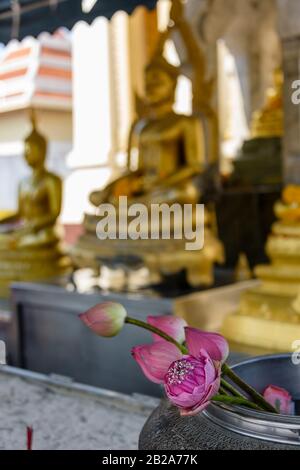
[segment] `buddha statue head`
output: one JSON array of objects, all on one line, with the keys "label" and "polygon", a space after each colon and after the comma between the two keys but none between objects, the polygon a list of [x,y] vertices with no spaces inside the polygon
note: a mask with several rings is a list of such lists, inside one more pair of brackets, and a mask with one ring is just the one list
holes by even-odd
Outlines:
[{"label": "buddha statue head", "polygon": [[153,58],[146,68],[145,71],[145,88],[147,100],[150,106],[159,106],[160,104],[171,103],[173,104],[175,100],[175,95],[179,71],[178,67],[176,67],[167,62],[159,51]]},{"label": "buddha statue head", "polygon": [[47,141],[44,136],[39,133],[36,128],[36,122],[34,113],[32,112],[31,116],[32,130],[30,134],[26,137],[25,142],[25,159],[29,166],[33,169],[37,169],[43,167],[45,161],[47,149]]}]

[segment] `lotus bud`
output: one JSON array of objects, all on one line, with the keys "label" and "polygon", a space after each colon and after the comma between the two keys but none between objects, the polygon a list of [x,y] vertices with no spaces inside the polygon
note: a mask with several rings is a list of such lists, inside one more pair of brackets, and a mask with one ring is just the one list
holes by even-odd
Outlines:
[{"label": "lotus bud", "polygon": [[98,304],[79,316],[83,323],[91,329],[95,333],[99,336],[106,337],[113,337],[119,334],[123,327],[126,319],[127,313],[124,307],[120,304],[112,302],[108,302],[104,303]]}]

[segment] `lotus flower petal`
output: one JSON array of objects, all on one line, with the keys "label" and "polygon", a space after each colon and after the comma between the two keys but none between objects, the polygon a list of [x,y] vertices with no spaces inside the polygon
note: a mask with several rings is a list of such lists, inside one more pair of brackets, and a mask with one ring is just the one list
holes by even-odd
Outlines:
[{"label": "lotus flower petal", "polygon": [[166,341],[161,341],[149,345],[145,345],[134,347],[132,350],[133,357],[140,366],[145,376],[151,381],[155,383],[161,384],[164,382],[164,378],[171,364],[182,356],[182,354],[176,346]]},{"label": "lotus flower petal", "polygon": [[[170,315],[165,316],[149,316],[146,321],[151,325],[161,330],[181,344],[185,341],[185,332],[184,330],[187,325],[184,319]],[[155,342],[163,340],[159,335],[153,334],[153,338]]]},{"label": "lotus flower petal", "polygon": [[202,331],[194,328],[187,327],[185,328],[186,342],[188,347],[189,353],[193,356],[197,358],[201,352],[201,350],[205,350],[213,361],[224,363],[228,357],[229,351],[229,347],[227,342],[223,336],[219,334],[215,333],[211,333]]}]

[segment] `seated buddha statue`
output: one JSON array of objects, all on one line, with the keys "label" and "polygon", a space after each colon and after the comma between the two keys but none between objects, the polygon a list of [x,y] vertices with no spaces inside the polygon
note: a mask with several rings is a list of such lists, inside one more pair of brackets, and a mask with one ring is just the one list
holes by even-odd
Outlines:
[{"label": "seated buddha statue", "polygon": [[245,292],[242,296],[238,311],[225,321],[224,332],[229,339],[249,345],[286,352],[292,350],[294,341],[300,338],[300,310],[299,306],[300,284],[300,186],[288,186],[283,190],[282,199],[275,204],[275,213],[278,219],[274,224],[266,246],[266,252],[270,260],[270,264],[257,266],[255,270],[255,275],[260,281],[259,285]]},{"label": "seated buddha statue", "polygon": [[[191,203],[199,201],[199,192],[191,179],[202,172],[204,168],[203,128],[199,119],[194,116],[188,116],[177,114],[173,111],[179,69],[166,61],[159,51],[145,70],[145,82],[147,114],[136,121],[131,129],[128,148],[128,172],[108,185],[104,190],[93,192],[90,197],[91,203],[97,207],[101,204],[107,202],[113,203],[121,196],[127,196],[130,201],[145,203],[165,202],[170,204],[174,202]],[[134,154],[137,154],[136,170],[132,171]]]},{"label": "seated buddha statue", "polygon": [[273,83],[266,91],[265,103],[261,109],[253,112],[250,129],[251,131],[250,139],[245,141],[234,163],[234,170],[232,180],[243,184],[282,184],[282,149],[283,123],[283,71],[279,68],[273,72]]},{"label": "seated buddha statue", "polygon": [[61,210],[62,190],[62,183],[59,177],[45,169],[45,161],[47,149],[47,141],[36,129],[34,116],[32,115],[33,130],[25,140],[25,160],[32,171],[30,175],[20,183],[18,194],[18,209],[15,213],[1,219],[0,224],[0,287],[1,291],[7,290],[9,284],[13,281],[42,280],[55,277],[68,271],[70,267],[70,260],[63,255],[60,246],[60,233],[56,222]]},{"label": "seated buddha statue", "polygon": [[129,136],[128,147],[128,163],[126,172],[103,189],[94,191],[90,196],[90,201],[95,208],[95,214],[86,214],[84,221],[85,233],[76,249],[77,255],[81,251],[82,259],[101,257],[104,252],[112,256],[120,251],[128,253],[132,251],[141,253],[143,245],[144,249],[142,256],[147,265],[147,254],[151,252],[151,267],[159,269],[165,254],[164,271],[168,271],[168,265],[172,265],[172,271],[180,270],[192,266],[189,272],[193,272],[193,283],[198,283],[200,278],[207,284],[213,283],[212,266],[214,262],[223,260],[223,248],[210,228],[213,219],[207,211],[206,216],[207,227],[206,246],[201,252],[202,266],[199,257],[195,263],[195,254],[178,255],[178,269],[174,253],[164,254],[161,244],[155,250],[155,241],[151,240],[146,244],[127,246],[125,240],[119,241],[109,240],[105,243],[95,239],[96,227],[99,220],[97,209],[101,204],[110,203],[117,207],[119,196],[127,196],[128,205],[140,202],[148,207],[152,204],[195,204],[200,202],[201,192],[199,180],[205,171],[207,151],[205,139],[205,128],[208,124],[196,114],[188,116],[179,114],[174,111],[175,95],[180,68],[172,65],[163,57],[164,43],[173,29],[185,30],[186,26],[184,20],[178,21],[178,15],[181,11],[181,1],[176,0],[171,15],[174,23],[165,34],[162,34],[157,48],[152,59],[145,69],[145,96],[140,107],[143,111],[133,125]]}]

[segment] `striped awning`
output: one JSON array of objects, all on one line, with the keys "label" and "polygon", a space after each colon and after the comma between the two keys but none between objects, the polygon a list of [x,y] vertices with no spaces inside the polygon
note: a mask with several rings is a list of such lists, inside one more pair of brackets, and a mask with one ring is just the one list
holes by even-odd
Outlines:
[{"label": "striped awning", "polygon": [[15,38],[22,39],[28,35],[36,36],[40,33],[46,31],[52,33],[60,27],[64,27],[71,29],[76,22],[80,21],[84,21],[90,24],[96,17],[102,16],[111,18],[116,11],[121,10],[131,13],[137,6],[142,5],[152,9],[156,6],[157,0],[0,0],[0,43],[7,43],[10,39]]},{"label": "striped awning", "polygon": [[72,80],[71,49],[72,45],[70,35],[64,28],[54,34],[44,33],[39,35],[39,39],[28,37],[22,41],[12,41],[5,49],[0,61],[0,113],[33,107],[37,107],[45,109],[72,110]]}]

